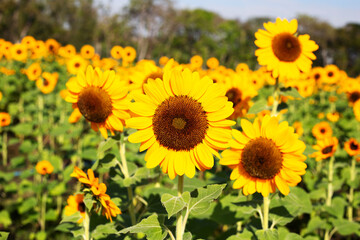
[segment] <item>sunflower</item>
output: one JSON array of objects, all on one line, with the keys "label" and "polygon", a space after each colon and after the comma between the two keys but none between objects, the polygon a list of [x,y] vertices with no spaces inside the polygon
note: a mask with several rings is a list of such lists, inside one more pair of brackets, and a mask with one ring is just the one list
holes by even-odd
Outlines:
[{"label": "sunflower", "polygon": [[111,56],[115,59],[121,59],[123,54],[124,49],[120,46],[116,45],[117,46],[113,46],[110,52]]},{"label": "sunflower", "polygon": [[356,139],[352,138],[350,138],[346,143],[345,141],[344,148],[346,151],[350,156],[354,156],[360,154],[360,144]]},{"label": "sunflower", "polygon": [[261,122],[257,117],[252,125],[248,120],[242,119],[241,122],[243,133],[235,129],[231,130],[234,139],[230,141],[230,149],[223,151],[220,164],[228,166],[233,169],[231,174],[230,179],[235,181],[233,185],[233,189],[243,189],[243,195],[252,194],[256,192],[260,193],[265,197],[274,192],[277,187],[282,194],[287,195],[290,191],[289,186],[296,186],[301,180],[300,176],[305,174],[305,170],[307,166],[304,162],[307,158],[302,154],[306,147],[304,143],[298,139],[298,135],[294,133],[294,129],[285,122],[278,123],[278,118],[266,115]]},{"label": "sunflower", "polygon": [[42,175],[51,174],[53,172],[54,168],[50,162],[46,160],[42,160],[44,161],[40,161],[36,164],[35,168],[38,173]]},{"label": "sunflower", "polygon": [[10,125],[11,119],[10,115],[8,113],[4,112],[0,112],[0,126],[3,127]]},{"label": "sunflower", "polygon": [[329,84],[336,84],[338,81],[340,77],[340,72],[339,68],[335,65],[332,64],[330,65],[325,66],[324,70],[325,72],[325,78],[323,80],[324,83]]},{"label": "sunflower", "polygon": [[317,116],[318,119],[323,119],[325,116],[326,115],[322,112],[320,112]]},{"label": "sunflower", "polygon": [[47,55],[47,50],[46,46],[44,42],[38,39],[34,45],[34,46],[31,50],[31,59],[36,59],[41,58]]},{"label": "sunflower", "polygon": [[314,41],[310,40],[310,36],[306,34],[297,36],[295,35],[297,30],[298,24],[296,19],[291,20],[290,22],[286,19],[282,20],[278,17],[275,23],[270,22],[264,23],[264,27],[266,30],[259,29],[255,34],[256,39],[255,44],[260,48],[255,51],[255,54],[258,58],[259,65],[266,65],[268,70],[272,71],[272,74],[275,78],[279,76],[282,77],[293,77],[295,78],[299,75],[300,71],[307,72],[311,70],[312,60],[316,60],[316,56],[312,52],[317,50],[318,46]]},{"label": "sunflower", "polygon": [[294,130],[295,128],[295,133],[299,135],[300,136],[302,136],[304,132],[304,130],[302,126],[302,123],[298,121],[295,121],[293,124]]},{"label": "sunflower", "polygon": [[32,49],[35,46],[36,40],[34,37],[30,36],[26,36],[21,40],[21,44],[25,45],[28,49]]},{"label": "sunflower", "polygon": [[248,71],[250,70],[248,65],[245,63],[239,63],[236,67],[236,69],[235,69],[237,73],[249,72]]},{"label": "sunflower", "polygon": [[67,62],[67,70],[70,74],[74,74],[74,75],[78,74],[79,71],[84,72],[88,64],[88,62],[82,57],[78,55],[71,57]]},{"label": "sunflower", "polygon": [[163,80],[158,78],[154,80],[150,78],[144,86],[145,94],[134,94],[135,102],[131,104],[130,110],[139,116],[126,120],[127,127],[138,129],[138,131],[129,136],[128,140],[133,143],[141,143],[140,152],[148,149],[145,158],[147,168],[153,168],[159,165],[164,173],[168,173],[170,179],[174,179],[177,175],[185,175],[191,178],[195,175],[195,167],[202,171],[212,168],[214,164],[213,155],[219,157],[217,150],[223,150],[227,148],[231,133],[230,127],[235,122],[225,119],[233,113],[232,103],[228,101],[223,88],[206,76],[201,79],[197,72],[192,73],[189,69],[182,70],[175,68],[164,71]]},{"label": "sunflower", "polygon": [[338,144],[338,139],[335,137],[325,137],[327,138],[319,139],[317,141],[317,145],[314,145],[313,148],[314,149],[318,151],[319,152],[315,152],[309,156],[314,157],[316,161],[318,161],[329,158],[329,157],[333,156],[337,148]]},{"label": "sunflower", "polygon": [[213,57],[212,57],[208,59],[206,63],[208,68],[211,69],[215,69],[219,66],[219,62],[217,58]]},{"label": "sunflower", "polygon": [[68,58],[74,57],[76,54],[76,49],[73,45],[69,44],[65,45],[67,46],[60,47],[58,53],[61,57]]},{"label": "sunflower", "polygon": [[136,51],[133,47],[129,46],[128,46],[124,48],[122,52],[121,51],[123,61],[127,63],[130,63],[134,61],[136,57]]},{"label": "sunflower", "polygon": [[330,112],[332,113],[327,113],[326,116],[327,119],[332,122],[337,122],[339,120],[340,116],[341,115],[337,112]]},{"label": "sunflower", "polygon": [[97,131],[99,130],[104,138],[108,138],[108,129],[113,135],[115,131],[123,131],[124,120],[130,117],[128,111],[128,105],[130,101],[127,95],[128,90],[123,84],[119,76],[115,75],[116,72],[108,70],[104,72],[97,68],[94,70],[92,66],[88,66],[86,72],[79,72],[75,81],[71,81],[66,84],[69,94],[65,100],[72,103],[74,108],[78,108],[87,121],[89,121],[93,130]]},{"label": "sunflower", "polygon": [[234,113],[228,118],[235,119],[245,116],[250,106],[249,104],[250,100],[258,94],[252,84],[250,83],[248,78],[244,78],[243,75],[235,74],[231,76],[226,78],[225,85],[226,91],[225,95],[229,98],[227,99],[233,103]]},{"label": "sunflower", "polygon": [[7,59],[11,59],[11,50],[10,50],[13,44],[11,42],[7,41],[3,41],[1,45],[1,49],[0,49],[2,53]]},{"label": "sunflower", "polygon": [[27,58],[28,54],[26,45],[20,44],[15,44],[11,46],[10,50],[11,54],[11,58],[18,61],[25,61]]},{"label": "sunflower", "polygon": [[85,59],[89,59],[93,58],[95,54],[95,50],[93,46],[89,45],[86,45],[82,46],[82,47],[80,51],[81,56]]},{"label": "sunflower", "polygon": [[34,63],[33,63],[26,69],[25,73],[30,81],[34,81],[38,79],[41,75],[42,71],[40,64],[41,63],[36,62]]},{"label": "sunflower", "polygon": [[67,200],[67,204],[69,204],[65,206],[65,210],[64,214],[67,216],[70,216],[76,213],[76,212],[80,212],[81,217],[78,221],[78,223],[82,223],[82,222],[85,218],[85,213],[86,207],[84,201],[84,194],[77,194],[75,195],[70,195]]},{"label": "sunflower", "polygon": [[162,56],[161,58],[160,56],[159,63],[161,66],[165,66],[166,64],[170,59],[166,56]]},{"label": "sunflower", "polygon": [[45,41],[45,45],[48,52],[48,53],[53,55],[57,54],[60,47],[61,46],[59,42],[58,42],[54,39],[50,38]]},{"label": "sunflower", "polygon": [[70,122],[68,123],[75,123],[79,121],[81,119],[82,115],[79,109],[80,108],[75,108],[69,117],[68,121]]},{"label": "sunflower", "polygon": [[195,69],[193,70],[197,69],[195,70],[201,69],[203,62],[203,58],[199,55],[193,55],[195,56],[191,57],[190,61],[190,65],[191,69]]},{"label": "sunflower", "polygon": [[312,68],[309,74],[309,78],[314,80],[318,88],[319,87],[320,87],[323,82],[325,77],[326,77],[326,74],[323,68],[321,67],[316,67]]},{"label": "sunflower", "polygon": [[8,76],[13,75],[17,72],[16,71],[12,69],[9,69],[5,67],[0,67],[0,72]]},{"label": "sunflower", "polygon": [[314,125],[314,127],[312,129],[312,133],[315,138],[317,139],[321,139],[331,137],[333,133],[332,129],[329,123],[324,121]]},{"label": "sunflower", "polygon": [[51,93],[55,88],[57,84],[59,76],[60,75],[56,72],[53,73],[45,72],[43,73],[42,74],[42,78],[38,78],[35,83],[38,88],[42,93],[47,94]]},{"label": "sunflower", "polygon": [[106,216],[107,219],[110,219],[111,223],[112,221],[112,217],[116,217],[119,214],[121,214],[121,211],[110,198],[110,196],[106,194],[104,194],[100,196],[100,201],[103,207],[102,211],[102,215]]},{"label": "sunflower", "polygon": [[357,82],[353,82],[355,83],[351,85],[353,86],[346,91],[346,92],[348,100],[350,106],[353,106],[354,103],[360,99],[360,84]]}]

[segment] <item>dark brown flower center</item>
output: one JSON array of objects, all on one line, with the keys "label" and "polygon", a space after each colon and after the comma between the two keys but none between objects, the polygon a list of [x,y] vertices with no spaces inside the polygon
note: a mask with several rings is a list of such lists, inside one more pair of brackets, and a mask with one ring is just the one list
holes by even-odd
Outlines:
[{"label": "dark brown flower center", "polygon": [[314,76],[315,81],[316,80],[319,80],[320,78],[320,74],[318,73],[317,72]]},{"label": "dark brown flower center", "polygon": [[298,38],[293,35],[289,33],[280,33],[275,36],[272,41],[272,48],[275,55],[280,61],[289,62],[294,62],[300,56],[301,52],[301,46],[299,41]]},{"label": "dark brown flower center", "polygon": [[91,86],[84,89],[79,95],[78,104],[79,110],[85,118],[89,121],[97,123],[101,123],[105,121],[112,111],[112,104],[111,99],[107,93],[103,89],[96,87]]},{"label": "dark brown flower center", "polygon": [[321,128],[320,131],[323,135],[326,131],[324,128]]},{"label": "dark brown flower center", "polygon": [[328,77],[331,77],[335,74],[331,71],[329,72],[328,73]]},{"label": "dark brown flower center", "polygon": [[264,179],[270,179],[276,176],[279,172],[282,166],[282,162],[283,160],[281,151],[277,148],[275,144],[272,140],[260,137],[250,141],[246,145],[242,153],[241,162],[244,168],[249,175],[253,177]]},{"label": "dark brown flower center", "polygon": [[73,65],[77,68],[81,67],[80,66],[80,62],[79,64],[78,62]]},{"label": "dark brown flower center", "polygon": [[15,52],[20,55],[22,52],[20,49]]},{"label": "dark brown flower center", "polygon": [[322,150],[322,154],[326,154],[331,153],[333,149],[333,145],[329,146],[328,146],[323,149]]},{"label": "dark brown flower center", "polygon": [[206,132],[208,128],[208,122],[206,117],[206,113],[200,103],[188,96],[172,96],[165,100],[158,106],[152,119],[154,134],[158,142],[163,146],[172,150],[179,151],[183,150],[188,151],[192,149],[202,142],[205,137]]},{"label": "dark brown flower center", "polygon": [[349,97],[349,101],[352,103],[354,103],[358,100],[360,99],[360,92],[356,91],[355,91],[351,93],[350,93]]},{"label": "dark brown flower center", "polygon": [[49,85],[49,81],[46,79],[44,79],[43,84],[43,86],[48,86]]},{"label": "dark brown flower center", "polygon": [[226,97],[228,97],[228,100],[232,102],[234,106],[238,104],[240,101],[241,103],[242,95],[242,94],[240,90],[236,88],[233,88],[229,89],[226,93]]},{"label": "dark brown flower center", "polygon": [[350,149],[353,150],[358,150],[359,149],[359,145],[353,141],[350,143]]},{"label": "dark brown flower center", "polygon": [[83,212],[85,212],[85,207],[86,207],[84,203],[85,202],[82,202],[78,204],[78,211]]}]

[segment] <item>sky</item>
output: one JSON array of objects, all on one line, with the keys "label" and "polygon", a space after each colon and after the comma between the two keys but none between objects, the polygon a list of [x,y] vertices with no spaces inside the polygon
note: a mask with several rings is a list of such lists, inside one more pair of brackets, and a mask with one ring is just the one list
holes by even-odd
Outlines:
[{"label": "sky", "polygon": [[[250,18],[257,17],[277,17],[291,19],[295,18],[299,14],[305,14],[328,22],[335,27],[342,27],[348,23],[360,23],[360,0],[174,0],[175,7],[181,9],[185,8],[190,9],[200,8],[212,11],[217,13],[224,18],[229,19],[240,19],[241,21],[245,21]],[[97,0],[94,2],[101,2],[105,5],[109,5],[112,13],[119,11],[128,3],[128,0]]]}]

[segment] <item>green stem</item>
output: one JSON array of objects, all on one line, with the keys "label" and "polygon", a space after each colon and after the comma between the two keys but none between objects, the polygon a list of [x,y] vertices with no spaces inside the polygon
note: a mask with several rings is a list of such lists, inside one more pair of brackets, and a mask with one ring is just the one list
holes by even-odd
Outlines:
[{"label": "green stem", "polygon": [[264,202],[263,207],[263,230],[267,230],[268,229],[268,225],[269,217],[268,219],[269,213],[269,207],[270,203],[270,199],[267,195],[267,197],[263,197],[263,204]]},{"label": "green stem", "polygon": [[38,146],[38,151],[40,155],[43,151],[43,138],[42,131],[43,117],[44,101],[43,96],[44,95],[40,94],[38,96],[38,121],[39,135],[37,136]]},{"label": "green stem", "polygon": [[3,165],[4,167],[7,166],[7,154],[8,156],[7,147],[7,133],[5,130],[3,133],[3,138],[2,151]]},{"label": "green stem", "polygon": [[[125,152],[126,152],[126,147],[124,138],[124,134],[121,134],[120,147],[119,145],[120,151],[121,164],[122,168],[121,169],[123,172],[125,179],[130,177],[127,164]],[[131,220],[132,225],[134,225],[136,224],[136,220],[134,204],[134,197],[133,192],[131,186],[127,187],[128,196],[130,204],[129,207],[129,212]]]},{"label": "green stem", "polygon": [[46,215],[46,208],[47,192],[46,187],[47,189],[46,183],[47,185],[46,176],[42,176],[42,187],[45,188],[44,192],[42,193],[41,206],[41,219],[40,223],[41,227],[41,230],[45,232],[46,226],[45,227],[46,221],[45,219]]},{"label": "green stem", "polygon": [[[184,211],[179,211],[181,212],[177,213],[176,228],[176,240],[181,240],[183,239],[183,235],[185,227],[184,225],[183,227],[183,217],[182,212]],[[184,180],[184,175],[180,176],[178,176],[178,195],[180,198],[183,192]]]},{"label": "green stem", "polygon": [[276,116],[277,114],[277,110],[279,103],[279,90],[278,92],[279,86],[279,80],[277,77],[276,80],[273,96],[274,99],[273,106],[271,114],[271,116]]},{"label": "green stem", "polygon": [[354,192],[354,188],[352,187],[352,183],[354,182],[356,174],[356,157],[355,155],[352,159],[351,165],[350,176],[350,182],[351,186],[350,187],[348,199],[349,201],[349,205],[347,211],[348,219],[349,221],[353,221],[353,208]]},{"label": "green stem", "polygon": [[84,240],[90,240],[90,214],[87,208],[85,212],[85,217],[83,221],[84,231]]},{"label": "green stem", "polygon": [[329,163],[328,180],[328,192],[327,196],[326,203],[327,206],[331,206],[331,204],[333,193],[333,174],[334,168],[333,170],[335,158],[333,155],[330,159]]}]

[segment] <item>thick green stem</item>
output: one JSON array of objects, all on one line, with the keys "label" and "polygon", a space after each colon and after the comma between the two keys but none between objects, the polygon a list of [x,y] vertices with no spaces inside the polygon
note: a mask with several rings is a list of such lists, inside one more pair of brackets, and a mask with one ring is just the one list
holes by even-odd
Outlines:
[{"label": "thick green stem", "polygon": [[7,148],[7,133],[5,130],[3,133],[3,138],[2,136],[3,140],[2,147],[2,151],[3,165],[4,167],[7,166],[7,157],[8,153]]},{"label": "thick green stem", "polygon": [[84,231],[84,240],[90,240],[90,212],[89,214],[88,209],[86,209],[85,213],[85,217],[83,221]]},{"label": "thick green stem", "polygon": [[263,197],[263,230],[267,230],[268,228],[269,214],[269,210],[270,200],[268,196],[267,197]]},{"label": "thick green stem", "polygon": [[352,159],[351,165],[350,176],[350,182],[351,186],[350,187],[348,199],[349,201],[349,205],[347,211],[348,220],[351,221],[353,221],[353,208],[354,192],[354,188],[352,187],[352,183],[354,182],[356,174],[356,157],[355,155]]},{"label": "thick green stem", "polygon": [[[177,213],[176,227],[176,240],[181,240],[183,239],[183,235],[185,227],[183,224],[183,217],[182,212],[184,211],[179,211],[181,212]],[[180,198],[183,192],[184,179],[184,175],[180,176],[178,176],[178,195]]]},{"label": "thick green stem", "polygon": [[277,77],[276,80],[273,96],[274,99],[273,106],[271,114],[271,116],[276,116],[277,114],[277,110],[279,103],[279,90],[278,92],[279,86],[279,81]]},{"label": "thick green stem", "polygon": [[[124,136],[122,133],[120,143],[119,149],[120,147],[120,152],[121,164],[122,168],[121,169],[123,172],[125,179],[130,177],[127,164],[125,152],[126,152],[126,148],[125,143]],[[132,189],[129,185],[129,187],[127,187],[128,196],[130,204],[129,207],[129,212],[132,225],[134,225],[136,224],[136,220],[134,202],[134,198]]]},{"label": "thick green stem", "polygon": [[47,189],[46,183],[47,185],[46,176],[42,176],[42,187],[45,189],[42,194],[41,205],[41,212],[40,216],[41,216],[40,222],[41,230],[45,232],[46,226],[45,227],[46,221],[46,206],[47,196],[47,192],[46,187]]},{"label": "thick green stem", "polygon": [[333,174],[334,168],[333,170],[335,158],[333,155],[330,159],[329,163],[328,180],[328,191],[327,195],[326,204],[327,206],[331,206],[331,204],[333,193]]},{"label": "thick green stem", "polygon": [[43,137],[42,133],[43,115],[44,103],[43,96],[44,95],[40,94],[38,96],[38,126],[39,132],[37,137],[38,145],[38,151],[40,155],[43,151]]}]

